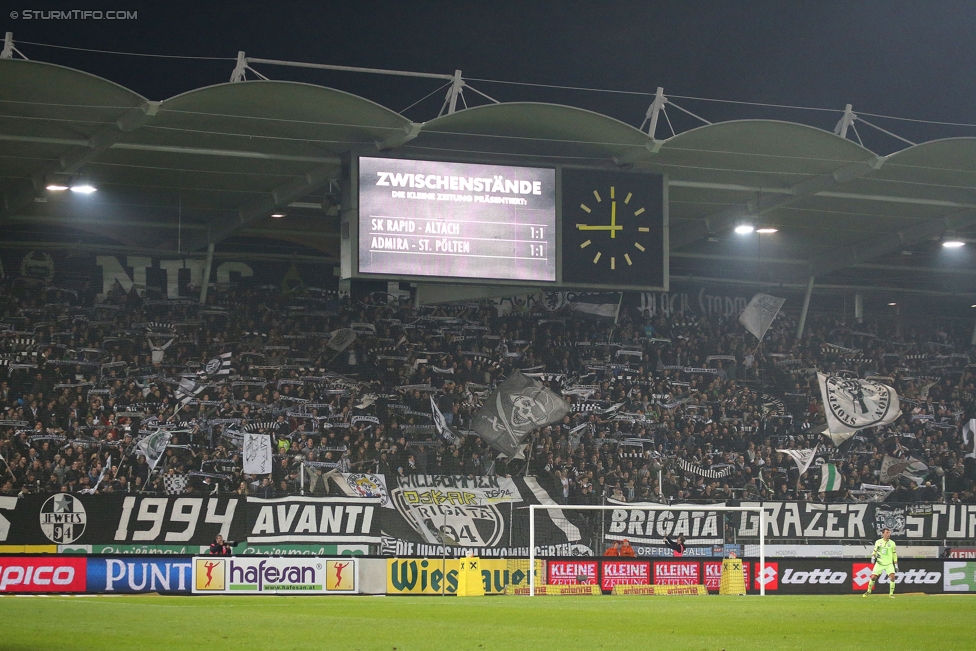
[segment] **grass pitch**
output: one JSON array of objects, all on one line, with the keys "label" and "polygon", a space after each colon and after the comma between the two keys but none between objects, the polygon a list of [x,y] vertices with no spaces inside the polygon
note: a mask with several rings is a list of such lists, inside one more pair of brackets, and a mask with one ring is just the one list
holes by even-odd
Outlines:
[{"label": "grass pitch", "polygon": [[442,651],[641,649],[770,651],[780,649],[843,650],[872,648],[953,651],[972,650],[976,644],[973,616],[976,599],[965,596],[898,595],[893,601],[885,594],[863,599],[859,596],[696,597],[492,597],[482,598],[396,597],[175,597],[149,596],[115,597],[0,597],[0,648],[4,651],[172,649],[213,651],[233,649],[288,651],[334,649],[345,651]]}]

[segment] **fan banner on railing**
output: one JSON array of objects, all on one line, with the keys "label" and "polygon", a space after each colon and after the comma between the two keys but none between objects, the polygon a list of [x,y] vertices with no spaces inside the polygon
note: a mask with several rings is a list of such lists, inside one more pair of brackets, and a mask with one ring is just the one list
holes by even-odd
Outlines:
[{"label": "fan banner on railing", "polygon": [[[547,490],[533,477],[466,476],[462,475],[412,475],[398,478],[389,477],[390,495],[395,511],[382,509],[383,555],[436,555],[461,556],[470,551],[477,557],[502,557],[508,555],[528,556],[529,526],[529,504],[555,505]],[[585,530],[588,519],[580,513],[554,509],[535,512],[537,548],[541,555],[593,555],[585,537],[599,532]]]}]

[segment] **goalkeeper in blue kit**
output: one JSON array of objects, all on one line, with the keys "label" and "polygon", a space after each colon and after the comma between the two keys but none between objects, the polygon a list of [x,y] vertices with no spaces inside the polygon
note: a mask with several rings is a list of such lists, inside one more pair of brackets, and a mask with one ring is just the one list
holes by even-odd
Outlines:
[{"label": "goalkeeper in blue kit", "polygon": [[898,563],[896,545],[894,541],[890,539],[891,529],[886,527],[883,531],[883,538],[876,541],[872,555],[873,567],[868,588],[863,597],[868,596],[872,592],[876,582],[882,573],[887,574],[889,582],[889,596],[893,598],[896,584],[896,575],[898,571]]}]

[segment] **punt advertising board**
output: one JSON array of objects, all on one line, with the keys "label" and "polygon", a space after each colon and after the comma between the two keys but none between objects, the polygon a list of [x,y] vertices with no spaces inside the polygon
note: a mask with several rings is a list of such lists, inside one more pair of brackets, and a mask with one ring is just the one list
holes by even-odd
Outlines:
[{"label": "punt advertising board", "polygon": [[87,593],[143,593],[148,592],[189,594],[191,590],[192,570],[192,556],[142,557],[130,557],[121,558],[95,557],[87,559]]}]

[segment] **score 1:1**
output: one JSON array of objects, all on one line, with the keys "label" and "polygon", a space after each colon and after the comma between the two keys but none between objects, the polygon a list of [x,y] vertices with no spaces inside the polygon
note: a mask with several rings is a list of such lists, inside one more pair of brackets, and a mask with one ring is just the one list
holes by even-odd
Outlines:
[{"label": "score 1:1", "polygon": [[531,239],[544,239],[545,237],[544,230],[545,232],[545,227],[540,226],[538,227],[534,226],[530,226],[530,235]]}]

